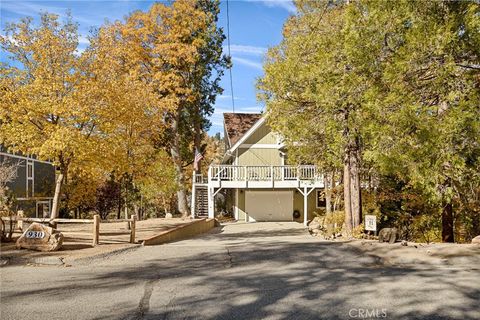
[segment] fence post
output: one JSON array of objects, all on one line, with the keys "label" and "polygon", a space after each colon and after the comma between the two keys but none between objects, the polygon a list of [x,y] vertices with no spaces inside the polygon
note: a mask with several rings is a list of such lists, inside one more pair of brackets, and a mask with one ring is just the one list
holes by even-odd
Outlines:
[{"label": "fence post", "polygon": [[94,215],[93,218],[93,247],[94,247],[99,244],[99,240],[100,222],[100,216],[98,215]]},{"label": "fence post", "polygon": [[130,239],[130,243],[135,243],[135,237],[136,225],[137,215],[131,215],[131,228]]},{"label": "fence post", "polygon": [[23,220],[20,220],[24,218],[24,211],[22,210],[18,210],[17,213],[17,228],[23,232]]}]

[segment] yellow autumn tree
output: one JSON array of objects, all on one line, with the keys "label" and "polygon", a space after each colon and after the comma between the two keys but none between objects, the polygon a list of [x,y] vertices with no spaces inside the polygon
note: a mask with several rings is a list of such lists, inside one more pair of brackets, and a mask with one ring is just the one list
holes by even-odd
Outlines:
[{"label": "yellow autumn tree", "polygon": [[210,76],[217,65],[221,65],[221,47],[222,35],[216,33],[215,23],[216,1],[178,0],[169,5],[155,3],[147,12],[135,11],[123,21],[103,26],[92,41],[91,60],[95,66],[93,69],[96,94],[89,94],[89,98],[95,96],[95,100],[108,106],[106,120],[110,127],[106,129],[111,140],[111,147],[119,172],[126,173],[132,178],[141,177],[142,171],[156,156],[159,149],[167,151],[174,166],[178,208],[184,217],[188,214],[185,169],[190,160],[194,131],[199,131],[201,119],[210,111],[203,111],[213,102],[212,98],[219,89],[217,80],[210,82]]},{"label": "yellow autumn tree", "polygon": [[[129,203],[129,188],[136,186],[144,178],[158,159],[157,155],[159,150],[156,146],[156,142],[166,129],[164,117],[172,104],[167,97],[160,96],[156,93],[161,88],[157,81],[153,80],[145,58],[143,39],[141,35],[129,28],[127,24],[118,21],[112,24],[107,24],[98,30],[97,34],[91,38],[91,45],[82,55],[88,70],[89,80],[82,83],[82,96],[86,103],[95,105],[97,117],[101,120],[97,129],[103,138],[102,151],[103,159],[99,159],[103,167],[111,172],[124,186],[124,206],[127,217],[129,206],[137,207],[135,202]],[[160,163],[160,165],[171,165],[168,163]]]},{"label": "yellow autumn tree", "polygon": [[157,153],[154,161],[150,165],[146,167],[145,174],[137,179],[139,187],[145,200],[146,201],[154,205],[155,207],[163,209],[164,213],[169,213],[171,209],[170,206],[171,200],[177,190],[177,186],[173,182],[175,178],[175,170],[168,154],[164,150]]},{"label": "yellow autumn tree", "polygon": [[69,168],[91,165],[95,162],[91,150],[95,150],[95,133],[97,122],[91,105],[81,103],[78,94],[78,87],[82,77],[80,59],[77,51],[78,41],[77,25],[73,23],[70,17],[63,23],[56,14],[42,13],[39,25],[34,25],[32,18],[26,18],[17,23],[7,25],[4,36],[0,36],[0,44],[2,48],[12,60],[12,64],[2,64],[0,71],[0,99],[2,107],[0,111],[0,142],[11,151],[34,155],[41,159],[52,161],[59,168],[57,177],[51,217],[58,217],[61,188]]},{"label": "yellow autumn tree", "polygon": [[166,106],[168,110],[165,114],[163,125],[169,129],[163,137],[163,145],[169,152],[175,168],[175,183],[177,187],[177,199],[179,212],[185,217],[189,214],[185,188],[186,181],[184,171],[181,145],[182,141],[182,118],[187,112],[186,107],[199,100],[192,84],[193,69],[200,59],[199,50],[205,43],[204,39],[198,35],[205,30],[207,25],[206,14],[196,6],[197,1],[191,0],[181,0],[175,2],[170,6],[155,4],[146,12],[136,12],[129,17],[125,25],[126,33],[137,39],[139,46],[134,47],[139,55],[139,69],[146,73],[147,78],[156,89],[155,93],[159,103]]}]

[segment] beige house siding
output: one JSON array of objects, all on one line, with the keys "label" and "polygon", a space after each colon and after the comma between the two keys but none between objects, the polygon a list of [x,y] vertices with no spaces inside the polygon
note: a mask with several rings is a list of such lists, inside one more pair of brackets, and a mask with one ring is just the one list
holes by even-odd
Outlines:
[{"label": "beige house siding", "polygon": [[255,166],[256,165],[260,166],[271,165],[282,165],[282,158],[278,149],[268,149],[253,148],[249,149],[238,149],[238,165],[251,165]]},{"label": "beige house siding", "polygon": [[246,217],[245,208],[245,191],[246,190],[242,189],[238,191],[238,221],[245,221]]},{"label": "beige house siding", "polygon": [[254,132],[253,132],[251,136],[247,138],[244,144],[272,144],[276,145],[278,144],[278,140],[277,135],[272,132],[269,126],[264,123]]},{"label": "beige house siding", "polygon": [[[254,131],[251,136],[247,138],[245,142],[235,152],[237,159],[233,162],[238,165],[264,166],[277,165],[283,165],[283,159],[277,147],[278,145],[278,141],[277,137],[265,123]],[[272,145],[264,148],[265,145]]]}]

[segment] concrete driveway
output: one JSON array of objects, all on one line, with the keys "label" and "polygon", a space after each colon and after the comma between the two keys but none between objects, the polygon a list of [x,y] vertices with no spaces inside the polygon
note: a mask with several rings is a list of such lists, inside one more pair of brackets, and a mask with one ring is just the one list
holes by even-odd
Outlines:
[{"label": "concrete driveway", "polygon": [[8,266],[1,268],[1,319],[314,319],[480,319],[480,272],[477,265],[469,267],[441,266],[397,267],[382,265],[378,259],[348,244],[323,242],[309,236],[301,224],[291,223],[237,223],[226,225],[200,237],[161,246],[141,247],[137,250],[99,260],[86,260],[71,267],[50,267]]}]

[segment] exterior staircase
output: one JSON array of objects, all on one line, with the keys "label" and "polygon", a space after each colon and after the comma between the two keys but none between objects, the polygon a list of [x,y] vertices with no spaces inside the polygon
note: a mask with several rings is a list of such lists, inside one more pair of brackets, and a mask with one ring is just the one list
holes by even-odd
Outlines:
[{"label": "exterior staircase", "polygon": [[194,210],[195,216],[208,216],[208,190],[207,186],[194,186],[195,190],[195,206]]}]

